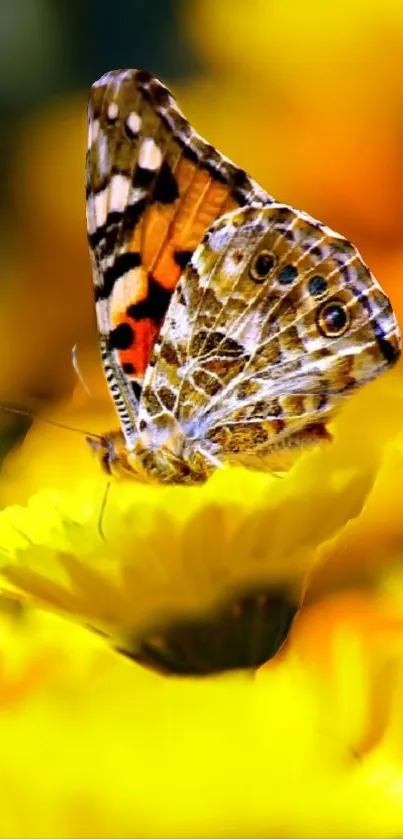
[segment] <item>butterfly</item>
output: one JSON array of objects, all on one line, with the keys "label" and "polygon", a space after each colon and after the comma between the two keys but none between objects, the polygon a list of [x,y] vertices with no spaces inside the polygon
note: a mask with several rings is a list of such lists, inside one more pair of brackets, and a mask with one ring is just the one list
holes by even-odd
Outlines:
[{"label": "butterfly", "polygon": [[86,168],[88,241],[90,247],[101,360],[121,428],[90,442],[106,472],[162,483],[199,483],[228,461],[256,469],[269,469],[273,454],[329,438],[327,425],[343,397],[390,367],[399,357],[402,339],[390,302],[352,243],[309,215],[277,201],[240,169],[194,131],[166,87],[145,70],[110,71],[92,86],[88,111],[88,146]]}]

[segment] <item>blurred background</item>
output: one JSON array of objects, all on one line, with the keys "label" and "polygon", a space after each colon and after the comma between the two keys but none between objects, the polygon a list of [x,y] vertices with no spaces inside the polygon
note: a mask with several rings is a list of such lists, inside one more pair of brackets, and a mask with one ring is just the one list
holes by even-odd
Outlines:
[{"label": "blurred background", "polygon": [[[106,0],[4,0],[0,5],[1,224],[0,341],[0,400],[40,414],[77,398],[77,377],[70,358],[75,344],[82,375],[94,394],[102,377],[97,357],[90,271],[85,234],[84,165],[86,142],[86,105],[90,84],[104,72],[117,67],[145,67],[161,78],[175,93],[182,109],[200,133],[253,175],[271,194],[316,216],[352,240],[390,296],[403,322],[403,251],[402,208],[403,166],[403,0],[287,0]],[[0,459],[27,428],[30,420],[6,415],[0,417]]]}]

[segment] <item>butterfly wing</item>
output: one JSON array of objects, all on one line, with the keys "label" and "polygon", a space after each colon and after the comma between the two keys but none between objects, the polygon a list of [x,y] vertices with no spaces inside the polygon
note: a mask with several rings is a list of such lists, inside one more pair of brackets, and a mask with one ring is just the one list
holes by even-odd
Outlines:
[{"label": "butterfly wing", "polygon": [[356,386],[374,377],[397,359],[400,351],[400,333],[389,301],[356,250],[347,240],[306,214],[275,202],[266,207],[249,207],[227,213],[210,228],[185,271],[173,299],[145,378],[138,423],[147,446],[168,445],[183,451],[190,445],[216,458],[238,460],[252,466],[276,447],[295,445],[310,436],[324,436],[326,422],[340,399]]},{"label": "butterfly wing", "polygon": [[242,171],[195,133],[181,113],[169,91],[146,71],[126,70],[107,73],[92,87],[88,113],[87,191],[87,227],[93,270],[97,317],[101,354],[107,381],[117,409],[128,446],[133,442],[142,379],[174,289],[182,272],[209,225],[219,216],[232,208],[255,202],[267,202],[273,199]]}]

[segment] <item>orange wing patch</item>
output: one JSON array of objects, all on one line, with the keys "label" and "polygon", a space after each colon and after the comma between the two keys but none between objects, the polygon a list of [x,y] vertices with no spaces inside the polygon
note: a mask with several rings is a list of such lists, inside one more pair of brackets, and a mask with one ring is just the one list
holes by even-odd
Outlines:
[{"label": "orange wing patch", "polygon": [[124,310],[114,307],[112,318],[114,328],[121,323],[129,324],[133,333],[131,348],[121,352],[120,359],[125,373],[143,375],[149,362],[152,348],[157,337],[170,301],[170,297],[176,286],[183,271],[211,223],[221,214],[237,206],[236,202],[230,198],[228,188],[214,182],[208,173],[201,171],[187,161],[182,161],[174,175],[177,185],[178,196],[170,205],[152,204],[145,210],[143,222],[135,229],[129,248],[132,253],[141,253],[141,264],[136,279],[133,275],[126,280],[129,285],[130,302]]}]

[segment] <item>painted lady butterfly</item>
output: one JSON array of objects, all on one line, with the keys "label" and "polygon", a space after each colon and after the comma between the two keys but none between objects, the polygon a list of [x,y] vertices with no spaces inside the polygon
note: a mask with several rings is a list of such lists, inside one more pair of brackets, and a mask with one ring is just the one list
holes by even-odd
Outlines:
[{"label": "painted lady butterfly", "polygon": [[167,89],[146,71],[125,70],[107,73],[92,88],[88,114],[87,213],[101,356],[107,381],[120,421],[121,430],[104,436],[102,442],[90,441],[107,471],[160,482],[195,483],[203,480],[226,460],[261,469],[270,468],[270,456],[280,448],[296,447],[329,436],[325,426],[341,398],[388,368],[400,355],[400,332],[389,301],[356,250],[347,240],[307,214],[275,201],[245,173],[194,132]]}]

